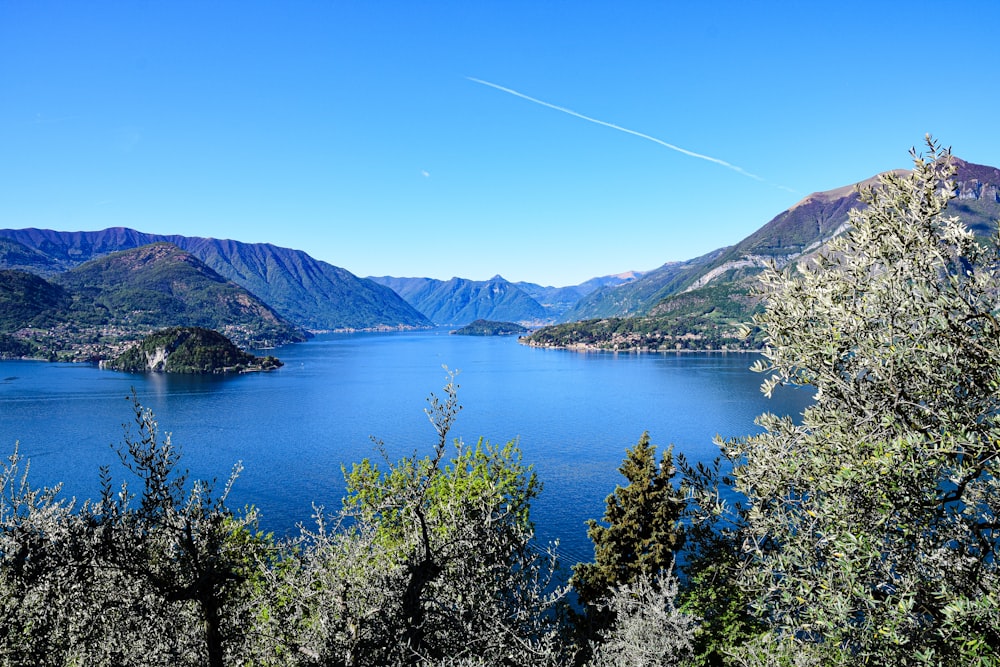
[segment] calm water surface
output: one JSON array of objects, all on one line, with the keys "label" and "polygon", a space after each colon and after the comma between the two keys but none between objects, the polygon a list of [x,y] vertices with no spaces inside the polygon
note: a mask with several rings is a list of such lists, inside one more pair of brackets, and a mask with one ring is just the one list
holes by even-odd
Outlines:
[{"label": "calm water surface", "polygon": [[237,460],[245,467],[235,487],[230,506],[257,505],[266,528],[283,533],[310,519],[313,502],[337,510],[344,486],[341,466],[377,455],[372,437],[383,440],[390,457],[429,453],[436,436],[424,412],[430,392],[441,396],[446,377],[443,366],[458,370],[459,398],[463,406],[452,434],[473,443],[480,435],[496,443],[518,438],[526,462],[533,464],[544,488],[532,511],[542,540],[560,539],[560,550],[571,562],[592,557],[583,521],[603,516],[604,499],[622,479],[617,470],[625,450],[648,429],[655,445],[671,444],[695,461],[715,458],[714,435],[732,437],[757,431],[752,419],[763,411],[797,415],[810,400],[806,392],[789,390],[769,401],[758,392],[761,377],[747,370],[754,357],[743,354],[617,354],[540,350],[519,345],[514,338],[455,337],[440,332],[323,335],[307,343],[270,350],[286,363],[279,371],[233,377],[199,377],[121,374],[86,365],[0,361],[0,454],[7,454],[19,440],[21,453],[31,458],[31,477],[35,486],[63,481],[66,494],[82,498],[96,495],[99,465],[117,463],[113,446],[122,443],[122,425],[132,419],[127,398],[133,389],[183,451],[183,463],[195,478],[218,478],[221,486]]}]

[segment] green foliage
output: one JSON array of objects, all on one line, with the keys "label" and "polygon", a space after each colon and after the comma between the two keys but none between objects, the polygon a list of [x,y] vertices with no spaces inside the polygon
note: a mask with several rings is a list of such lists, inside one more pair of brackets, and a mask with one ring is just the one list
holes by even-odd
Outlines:
[{"label": "green foliage", "polygon": [[238,372],[249,370],[270,370],[282,366],[281,362],[272,356],[260,358],[240,350],[227,338],[218,332],[196,327],[175,327],[153,333],[106,364],[105,368],[129,372],[213,373]]},{"label": "green foliage", "polygon": [[[671,448],[667,448],[657,463],[657,446],[651,445],[648,432],[644,432],[635,447],[628,449],[619,471],[629,483],[618,487],[607,498],[603,524],[593,519],[588,521],[588,536],[594,544],[594,562],[575,564],[570,582],[577,594],[583,613],[573,613],[575,630],[580,651],[576,658],[577,663],[587,661],[595,664],[649,664],[652,655],[662,652],[657,641],[648,645],[650,653],[637,657],[636,651],[622,649],[637,634],[649,634],[652,620],[667,616],[680,623],[673,609],[675,589],[667,595],[651,589],[662,583],[674,583],[672,572],[675,555],[682,542],[679,520],[684,502],[671,483],[675,473]],[[605,651],[595,653],[596,648],[606,644]],[[626,617],[618,618],[618,612],[626,610]],[[691,624],[685,619],[684,628]]]},{"label": "green foliage", "polygon": [[589,607],[597,605],[617,585],[633,583],[640,575],[654,575],[671,569],[675,553],[681,544],[681,533],[678,523],[684,503],[671,483],[675,473],[671,447],[665,450],[658,464],[656,459],[657,447],[651,444],[648,432],[643,434],[635,447],[626,450],[626,456],[619,470],[628,482],[627,486],[619,486],[607,497],[604,524],[592,519],[588,521],[588,536],[594,544],[595,562],[576,564],[571,582],[582,603]]},{"label": "green foliage", "polygon": [[643,573],[630,583],[614,586],[602,605],[614,622],[610,628],[591,640],[592,659],[587,663],[588,667],[669,667],[689,664],[692,653],[696,620],[678,609],[675,603],[679,589],[677,581],[669,570],[655,575]]},{"label": "green foliage", "polygon": [[0,334],[0,359],[14,359],[33,356],[36,351],[35,346],[28,342],[17,338],[8,334]]},{"label": "green foliage", "polygon": [[782,382],[815,388],[816,403],[805,411],[800,425],[771,415],[760,416],[763,434],[725,443],[728,454],[735,462],[735,487],[749,499],[742,547],[748,558],[742,581],[755,593],[761,618],[767,619],[779,641],[824,647],[824,662],[860,664],[1000,664],[1000,612],[992,602],[1000,580],[997,570],[1000,484],[997,467],[1000,437],[1000,327],[997,323],[1000,260],[995,245],[983,245],[953,217],[942,214],[953,193],[951,155],[928,139],[928,156],[914,155],[911,175],[885,174],[877,187],[859,191],[867,208],[851,212],[851,228],[811,265],[763,274],[766,310],[755,319],[767,338],[764,359],[757,369],[773,373],[763,386],[767,393]]},{"label": "green foliage", "polygon": [[52,325],[56,320],[55,313],[68,309],[70,302],[69,295],[61,288],[35,275],[21,271],[7,270],[0,270],[0,332],[13,332],[26,327],[42,327]]},{"label": "green foliage", "polygon": [[256,596],[250,571],[257,571],[275,549],[273,542],[255,530],[255,514],[236,515],[225,507],[225,499],[238,468],[223,493],[216,496],[207,482],[188,483],[187,474],[178,468],[179,454],[167,438],[160,437],[154,418],[133,399],[136,432],[127,431],[119,457],[139,489],[135,492],[127,481],[114,488],[110,471],[103,469],[101,499],[75,507],[58,499],[58,489],[32,490],[16,451],[5,466],[0,481],[0,615],[0,662],[13,665],[213,665],[234,664],[252,653],[246,632]]},{"label": "green foliage", "polygon": [[744,566],[742,545],[747,530],[745,505],[738,498],[730,498],[735,479],[723,471],[723,461],[720,457],[711,463],[690,463],[682,454],[676,460],[682,478],[681,487],[685,502],[682,520],[684,527],[684,545],[680,570],[683,584],[679,593],[679,609],[699,620],[693,639],[692,666],[713,666],[736,664],[733,660],[745,645],[753,644],[768,629],[762,619],[753,613],[754,593],[744,585],[740,576]]},{"label": "green foliage", "polygon": [[512,335],[526,333],[528,329],[514,322],[502,322],[479,319],[459,329],[449,332],[458,335],[489,336]]},{"label": "green foliage", "polygon": [[[532,468],[523,464],[515,441],[497,447],[481,439],[473,448],[456,439],[449,457],[448,433],[460,409],[452,377],[443,401],[432,396],[429,416],[438,436],[431,456],[411,456],[382,468],[367,459],[348,472],[344,511],[352,526],[346,548],[343,539],[318,543],[318,557],[335,561],[345,548],[358,554],[357,543],[366,545],[360,558],[346,564],[350,576],[378,580],[377,593],[362,585],[360,599],[351,591],[336,587],[349,609],[358,609],[342,632],[359,639],[378,637],[378,647],[369,638],[358,645],[327,645],[327,650],[350,656],[351,664],[419,664],[478,656],[493,664],[545,664],[560,655],[553,608],[562,593],[550,589],[555,564],[551,554],[536,549],[529,505],[540,489]],[[377,599],[378,619],[366,612]]]}]

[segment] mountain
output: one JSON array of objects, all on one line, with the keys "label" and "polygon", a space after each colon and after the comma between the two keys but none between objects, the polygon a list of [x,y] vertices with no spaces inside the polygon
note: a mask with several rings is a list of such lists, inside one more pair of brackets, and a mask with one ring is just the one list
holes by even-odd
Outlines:
[{"label": "mountain", "polygon": [[[724,278],[728,280],[758,273],[769,260],[781,265],[817,250],[831,238],[841,232],[848,221],[848,211],[861,205],[855,187],[877,185],[879,176],[874,176],[854,185],[811,194],[774,218],[755,232],[721,254],[682,286],[686,289],[695,289]],[[954,157],[957,170],[955,180],[958,196],[949,203],[947,215],[958,215],[964,224],[981,237],[996,233],[996,222],[1000,215],[1000,169],[970,163]],[[907,170],[894,170],[897,175],[906,174]]]},{"label": "mountain", "polygon": [[101,364],[103,368],[135,373],[157,372],[197,374],[220,373],[238,373],[253,370],[271,370],[284,365],[274,357],[257,357],[238,348],[228,338],[216,331],[197,327],[173,327],[152,333],[114,359]]},{"label": "mountain", "polygon": [[[595,292],[566,314],[567,319],[574,316],[589,319],[550,330],[540,330],[525,340],[530,344],[549,346],[580,345],[623,349],[629,347],[713,348],[746,346],[737,333],[737,324],[748,320],[758,304],[748,295],[756,277],[770,261],[780,266],[805,259],[842,231],[848,222],[848,212],[860,204],[854,185],[809,195],[738,243],[685,263],[667,265],[633,283]],[[947,215],[957,215],[966,226],[982,237],[996,233],[996,222],[1000,217],[1000,169],[955,159],[957,197],[950,202]],[[864,186],[877,183],[877,175],[859,183]],[[636,320],[622,323],[621,318]]]},{"label": "mountain", "polygon": [[193,255],[169,243],[159,242],[93,259],[53,278],[52,282],[72,293],[75,300],[92,303],[94,307],[105,313],[108,321],[126,327],[197,326],[218,330],[248,346],[260,347],[305,340],[304,333],[247,290],[221,276]]},{"label": "mountain", "polygon": [[56,260],[40,251],[25,245],[13,239],[0,236],[0,268],[23,271],[42,276],[51,276],[64,270],[64,266]]},{"label": "mountain", "polygon": [[542,286],[534,283],[522,282],[513,283],[543,306],[553,320],[562,320],[566,314],[584,298],[601,288],[615,286],[631,282],[642,276],[642,272],[631,271],[624,273],[610,276],[596,277],[578,285],[563,287]]},{"label": "mountain", "polygon": [[682,262],[669,262],[654,270],[643,273],[630,281],[619,284],[611,284],[603,286],[584,297],[563,315],[561,321],[568,322],[607,317],[629,317],[645,314],[666,295],[675,290],[677,285],[684,282],[688,277],[699,272],[703,267],[716,259],[725,249],[721,249],[698,258]]},{"label": "mountain", "polygon": [[487,281],[474,281],[455,277],[447,281],[424,278],[373,277],[369,278],[395,291],[408,303],[434,323],[441,325],[464,325],[479,319],[535,324],[553,319],[543,306],[521,289],[498,275]]},{"label": "mountain", "polygon": [[31,273],[17,270],[0,270],[0,332],[13,332],[25,328],[43,328],[55,325],[65,317],[58,314],[69,312],[73,299],[65,289]]},{"label": "mountain", "polygon": [[392,291],[371,281],[358,278],[346,270],[315,259],[304,252],[270,245],[195,237],[149,234],[126,228],[112,228],[94,232],[64,232],[28,228],[0,230],[0,268],[17,268],[50,277],[112,252],[136,248],[153,243],[168,242],[190,253],[224,277],[252,292],[285,318],[301,327],[316,331],[431,326],[430,322]]}]

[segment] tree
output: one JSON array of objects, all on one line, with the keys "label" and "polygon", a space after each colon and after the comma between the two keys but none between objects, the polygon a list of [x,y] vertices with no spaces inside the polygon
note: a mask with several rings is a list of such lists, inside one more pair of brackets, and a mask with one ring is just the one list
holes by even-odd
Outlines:
[{"label": "tree", "polygon": [[632,583],[640,574],[653,575],[672,569],[674,554],[682,542],[678,523],[684,502],[671,484],[675,471],[672,461],[672,448],[666,449],[658,465],[656,459],[657,447],[651,444],[649,434],[645,431],[635,447],[628,449],[619,471],[628,481],[627,486],[619,486],[607,498],[603,525],[594,519],[588,520],[588,535],[594,544],[595,562],[576,564],[571,582],[583,604],[594,605],[607,596],[615,586]]},{"label": "tree", "polygon": [[570,581],[583,608],[583,613],[574,619],[582,652],[577,657],[578,662],[587,659],[588,646],[598,643],[615,622],[618,605],[609,603],[620,587],[633,584],[642,576],[647,583],[660,581],[659,577],[672,572],[674,556],[681,543],[681,533],[678,523],[684,502],[671,484],[675,470],[672,461],[672,448],[666,448],[658,465],[656,460],[657,448],[651,444],[648,432],[644,432],[635,447],[628,449],[619,471],[629,483],[625,486],[619,486],[607,497],[604,524],[592,519],[588,521],[588,535],[594,544],[594,562],[576,564]]},{"label": "tree", "polygon": [[123,466],[135,476],[143,488],[134,494],[124,482],[114,491],[109,471],[103,468],[101,499],[84,518],[92,526],[95,562],[135,580],[135,584],[170,606],[185,608],[194,613],[196,630],[183,633],[200,644],[198,660],[212,667],[222,667],[236,652],[234,645],[243,634],[242,624],[232,622],[246,577],[244,571],[251,543],[242,535],[256,525],[255,512],[240,517],[224,504],[241,467],[238,463],[221,495],[214,496],[211,482],[196,481],[188,486],[187,473],[179,468],[180,455],[168,436],[161,437],[154,416],[132,396],[136,433],[126,428],[124,446],[118,451]]},{"label": "tree", "polygon": [[695,619],[679,610],[675,604],[679,592],[678,582],[671,571],[664,571],[655,575],[640,573],[632,583],[615,586],[603,602],[614,621],[609,629],[592,643],[592,658],[587,667],[668,667],[687,664],[692,655],[696,623]]},{"label": "tree", "polygon": [[46,665],[61,662],[52,654],[60,654],[71,641],[72,631],[60,616],[58,606],[70,593],[80,579],[74,567],[67,562],[68,538],[77,529],[73,517],[73,504],[58,499],[59,488],[35,489],[29,485],[28,466],[15,447],[14,452],[4,461],[0,477],[0,663],[14,665]]},{"label": "tree", "polygon": [[476,664],[477,660],[490,665],[560,664],[561,648],[555,607],[563,592],[553,585],[555,562],[551,553],[535,544],[529,505],[540,489],[531,467],[523,464],[515,441],[498,447],[482,439],[473,447],[457,439],[449,444],[449,433],[460,408],[452,373],[442,402],[432,394],[428,414],[437,436],[430,456],[413,455],[381,466],[367,459],[346,471],[347,493],[341,514],[329,521],[321,517],[316,530],[307,535],[301,565],[290,580],[293,589],[310,592],[311,603],[296,613],[294,624],[301,628],[300,651],[321,664],[354,665]]},{"label": "tree", "polygon": [[732,462],[718,456],[712,463],[703,462],[691,463],[681,454],[676,459],[681,476],[681,488],[685,501],[682,522],[684,529],[683,553],[678,568],[682,583],[678,596],[679,608],[685,613],[699,620],[692,641],[693,654],[688,664],[692,667],[698,666],[715,667],[732,664],[733,655],[743,651],[744,645],[753,644],[767,629],[761,618],[754,614],[752,607],[753,595],[740,576],[745,566],[742,544],[747,533],[746,506],[733,492],[734,480],[730,473]]},{"label": "tree", "polygon": [[169,437],[161,437],[153,416],[132,397],[137,432],[126,430],[124,446],[119,451],[122,465],[137,477],[141,490],[134,494],[126,482],[113,490],[110,471],[103,468],[101,499],[77,506],[58,500],[58,489],[31,489],[17,452],[7,462],[0,477],[0,614],[0,663],[14,665],[224,665],[274,650],[273,644],[262,649],[257,635],[250,631],[261,595],[253,589],[265,567],[274,567],[275,543],[255,530],[256,514],[251,510],[239,516],[224,505],[229,488],[215,497],[208,482],[189,482]]},{"label": "tree", "polygon": [[766,308],[754,321],[764,332],[766,346],[757,369],[771,374],[762,387],[768,394],[781,382],[814,389],[816,402],[803,413],[801,423],[767,414],[758,419],[765,432],[724,444],[735,465],[735,488],[749,499],[742,547],[748,558],[743,582],[756,593],[760,617],[770,622],[773,641],[822,647],[827,663],[874,664],[1000,664],[1000,619],[998,557],[1000,518],[1000,293],[1000,260],[996,244],[982,244],[955,218],[943,215],[949,200],[955,196],[950,153],[928,137],[926,157],[911,150],[914,168],[909,174],[884,173],[878,186],[859,190],[864,207],[850,212],[850,228],[811,263],[765,272],[761,286]]}]

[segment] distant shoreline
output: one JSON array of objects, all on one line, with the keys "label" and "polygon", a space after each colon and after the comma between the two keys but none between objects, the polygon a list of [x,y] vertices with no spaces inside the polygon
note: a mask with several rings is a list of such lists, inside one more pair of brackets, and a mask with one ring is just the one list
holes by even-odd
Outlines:
[{"label": "distant shoreline", "polygon": [[670,349],[664,348],[630,347],[615,349],[586,344],[560,345],[542,345],[529,341],[526,336],[522,336],[518,338],[518,344],[537,349],[544,349],[561,350],[584,353],[602,353],[655,354],[713,353],[730,354],[760,354],[763,349],[734,349],[692,348]]}]

